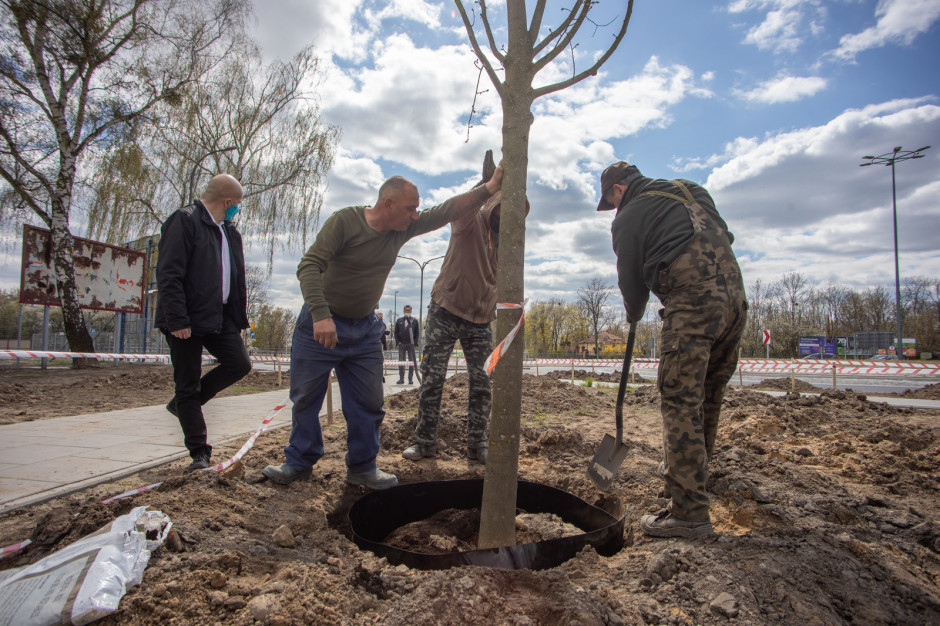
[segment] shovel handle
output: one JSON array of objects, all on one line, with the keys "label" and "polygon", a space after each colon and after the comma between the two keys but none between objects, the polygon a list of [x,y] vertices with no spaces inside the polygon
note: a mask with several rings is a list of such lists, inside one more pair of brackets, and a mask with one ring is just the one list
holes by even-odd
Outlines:
[{"label": "shovel handle", "polygon": [[623,429],[623,404],[625,396],[628,375],[635,343],[636,329],[636,324],[631,322],[627,342],[627,344],[618,392],[615,411],[616,427],[616,444],[615,449],[622,445]]}]

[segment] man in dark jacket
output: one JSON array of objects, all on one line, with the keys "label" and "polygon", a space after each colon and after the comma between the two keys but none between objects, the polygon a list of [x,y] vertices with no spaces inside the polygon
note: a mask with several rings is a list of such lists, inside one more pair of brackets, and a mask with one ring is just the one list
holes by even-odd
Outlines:
[{"label": "man in dark jacket", "polygon": [[[408,361],[408,384],[413,384],[413,379],[414,367],[412,364],[416,362],[416,356],[415,347],[418,343],[419,333],[418,325],[412,316],[412,306],[406,305],[403,309],[403,316],[396,321],[395,328],[395,339],[398,346],[399,357],[399,361]],[[396,384],[404,384],[404,366],[399,366],[399,379]]]},{"label": "man in dark jacket", "polygon": [[658,381],[664,430],[664,461],[661,467],[670,504],[663,512],[642,517],[640,526],[646,534],[662,537],[689,537],[712,534],[706,485],[709,458],[713,455],[720,408],[726,386],[736,368],[738,346],[745,327],[747,306],[741,273],[731,246],[734,239],[705,188],[686,180],[656,180],[643,177],[637,168],[622,161],[609,166],[601,176],[602,197],[597,210],[617,210],[612,226],[613,247],[617,257],[618,280],[630,323],[641,320],[652,291],[665,307],[659,311],[663,321]]},{"label": "man in dark jacket", "polygon": [[[219,174],[211,179],[202,198],[172,214],[162,226],[156,275],[158,290],[155,324],[166,336],[174,369],[175,394],[166,409],[178,418],[184,434],[184,442],[193,460],[187,471],[209,468],[212,447],[207,443],[207,430],[201,407],[217,394],[249,373],[252,366],[239,332],[248,327],[245,267],[241,236],[231,221],[243,197],[243,188],[235,178],[227,174]],[[201,377],[201,363],[203,347],[219,361],[219,365]]]}]

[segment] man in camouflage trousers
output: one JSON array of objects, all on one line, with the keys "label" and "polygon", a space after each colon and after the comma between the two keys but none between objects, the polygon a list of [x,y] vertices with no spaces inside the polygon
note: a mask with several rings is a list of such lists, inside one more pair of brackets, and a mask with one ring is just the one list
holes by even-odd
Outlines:
[{"label": "man in camouflage trousers", "polygon": [[618,281],[631,324],[642,320],[651,291],[665,306],[659,312],[663,322],[658,380],[664,429],[663,477],[670,504],[663,512],[641,518],[641,528],[646,534],[662,537],[707,535],[713,533],[706,490],[709,460],[713,454],[720,409],[725,389],[737,365],[737,349],[745,327],[747,306],[741,273],[731,246],[734,238],[715,208],[714,201],[704,188],[687,180],[670,181],[644,178],[636,167],[621,161],[608,167],[601,176],[602,197],[597,210],[618,210],[612,224],[613,247],[617,257]]},{"label": "man in camouflage trousers", "polygon": [[485,464],[488,450],[485,432],[492,401],[490,381],[483,365],[493,349],[491,323],[496,317],[496,280],[501,192],[497,192],[476,212],[454,222],[449,245],[441,271],[432,288],[421,368],[422,383],[419,399],[418,421],[415,433],[415,444],[405,450],[401,456],[414,461],[437,454],[441,398],[450,356],[456,341],[460,340],[466,360],[469,379],[467,452],[468,458]]}]

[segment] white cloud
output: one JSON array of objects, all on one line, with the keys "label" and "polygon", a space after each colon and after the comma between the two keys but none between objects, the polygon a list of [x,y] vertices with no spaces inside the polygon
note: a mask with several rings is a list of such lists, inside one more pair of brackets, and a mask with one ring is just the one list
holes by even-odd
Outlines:
[{"label": "white cloud", "polygon": [[794,102],[814,95],[827,87],[826,79],[814,76],[808,77],[798,77],[781,75],[773,79],[766,81],[749,91],[741,91],[735,90],[734,94],[746,101],[765,104],[773,104],[787,102]]},{"label": "white cloud", "polygon": [[908,46],[917,36],[927,32],[940,17],[940,0],[880,0],[876,9],[875,14],[878,19],[876,25],[856,34],[843,36],[840,41],[840,47],[833,52],[837,57],[845,59],[854,59],[859,52],[884,46],[890,43],[900,43]]},{"label": "white cloud", "polygon": [[[731,143],[724,156],[729,160],[713,170],[706,183],[736,238],[735,248],[740,254],[748,283],[758,277],[771,282],[793,267],[817,281],[832,279],[847,286],[864,287],[893,282],[893,260],[891,178],[886,168],[860,167],[862,155],[888,151],[897,144],[914,149],[926,143],[925,138],[940,135],[940,106],[923,99],[893,101],[845,111],[826,124]],[[934,275],[940,253],[936,247],[936,225],[940,220],[940,204],[935,200],[940,181],[938,170],[924,159],[896,166],[899,233],[907,275]]]},{"label": "white cloud", "polygon": [[776,52],[795,52],[809,36],[817,34],[823,29],[821,23],[827,13],[819,0],[736,0],[728,5],[728,12],[734,14],[763,10],[767,11],[761,23],[748,29],[743,43],[753,45],[762,50],[770,50]]}]

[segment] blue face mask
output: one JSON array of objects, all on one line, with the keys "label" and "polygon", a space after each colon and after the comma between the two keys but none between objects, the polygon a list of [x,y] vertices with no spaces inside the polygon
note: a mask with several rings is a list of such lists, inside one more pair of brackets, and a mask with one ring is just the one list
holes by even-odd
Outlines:
[{"label": "blue face mask", "polygon": [[225,211],[225,220],[229,220],[233,219],[235,215],[239,212],[240,208],[239,205],[232,205]]}]

